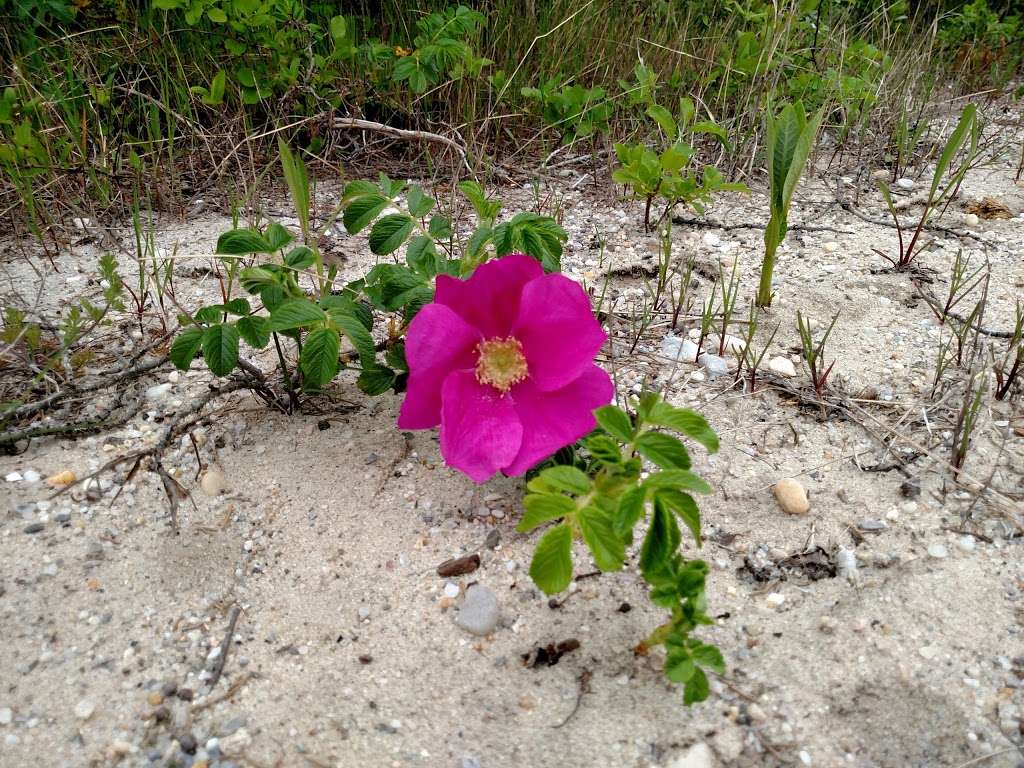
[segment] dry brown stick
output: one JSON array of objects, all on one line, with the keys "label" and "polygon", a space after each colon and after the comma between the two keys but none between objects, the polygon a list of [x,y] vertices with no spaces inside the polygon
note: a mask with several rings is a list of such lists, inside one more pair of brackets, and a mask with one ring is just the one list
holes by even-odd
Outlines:
[{"label": "dry brown stick", "polygon": [[228,689],[222,694],[218,696],[209,696],[193,704],[192,711],[193,712],[208,708],[232,697],[236,693],[250,680],[257,676],[254,673],[247,671],[237,677]]},{"label": "dry brown stick", "polygon": [[221,646],[221,652],[209,684],[210,689],[213,690],[223,674],[228,654],[231,647],[235,631],[237,621],[241,612],[241,607],[236,604],[231,611],[228,628]]},{"label": "dry brown stick", "polygon": [[442,144],[456,151],[461,157],[468,172],[473,176],[473,171],[469,164],[466,149],[456,141],[443,135],[427,131],[403,129],[393,127],[382,123],[355,118],[335,117],[331,127],[338,129],[346,129],[365,130],[380,133],[401,139],[413,141],[418,140]]},{"label": "dry brown stick", "polygon": [[[100,390],[150,371],[161,366],[169,360],[168,355],[164,356],[133,367],[116,372],[111,378],[86,385],[72,386],[66,389],[61,389],[40,400],[27,403],[13,410],[6,416],[4,420],[17,419],[35,413],[52,405],[69,396]],[[100,372],[98,376],[107,376],[107,372]]]},{"label": "dry brown stick", "polygon": [[[727,231],[738,230],[764,230],[768,224],[761,223],[739,224],[727,224],[713,220],[679,216],[673,216],[672,220],[674,224],[720,229]],[[826,232],[831,232],[841,234],[855,234],[851,231],[828,226],[795,223],[788,226],[789,231]]]}]

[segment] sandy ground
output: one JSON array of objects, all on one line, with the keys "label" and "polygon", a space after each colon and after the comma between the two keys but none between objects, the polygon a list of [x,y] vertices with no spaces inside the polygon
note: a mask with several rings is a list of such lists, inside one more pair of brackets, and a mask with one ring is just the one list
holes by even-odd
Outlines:
[{"label": "sandy ground", "polygon": [[[700,408],[722,436],[722,451],[696,465],[718,491],[702,504],[709,541],[699,555],[710,561],[709,604],[718,622],[703,634],[724,651],[729,669],[705,704],[684,709],[681,691],[663,680],[660,655],[635,656],[632,649],[660,620],[633,562],[621,573],[581,579],[552,604],[525,574],[537,536],[516,534],[522,481],[502,478],[480,488],[441,465],[435,433],[402,434],[393,427],[400,397],[368,399],[345,374],[301,416],[279,416],[242,391],[214,400],[202,425],[166,451],[163,464],[195,493],[181,504],[175,532],[157,474],[121,468],[88,493],[81,487],[50,501],[50,488],[23,478],[71,469],[80,476],[153,442],[165,417],[190,409],[212,380],[199,361],[181,376],[165,367],[128,386],[130,397],[169,382],[125,428],[76,441],[38,440],[22,455],[0,457],[0,492],[0,766],[376,766],[697,768],[702,766],[1009,767],[1024,764],[1024,563],[1012,504],[949,482],[943,446],[907,465],[908,474],[861,470],[894,459],[877,442],[892,426],[913,442],[936,444],[958,400],[918,417],[928,398],[940,329],[906,276],[872,272],[885,265],[871,248],[893,249],[896,233],[839,209],[827,187],[815,180],[800,188],[791,219],[839,232],[793,231],[777,268],[778,297],[761,330],[782,323],[769,356],[794,354],[796,309],[822,323],[841,310],[829,355],[836,358],[836,384],[852,395],[874,386],[882,400],[865,404],[862,422],[823,417],[769,386],[752,394],[664,358],[665,321],[654,322],[631,355],[628,321],[619,320],[605,355],[623,393],[643,381],[661,386],[674,368],[668,399]],[[1005,328],[1024,289],[1024,191],[1003,159],[968,176],[961,199],[995,196],[1015,215],[969,227],[955,204],[941,223],[976,238],[937,233],[921,264],[935,270],[940,295],[958,247],[991,262],[988,326]],[[624,204],[573,175],[546,188],[570,233],[565,271],[599,290],[608,270],[652,264],[657,239],[641,231],[638,204]],[[1024,479],[1024,417],[1017,401],[987,402],[966,467],[970,476],[1020,501]],[[13,243],[3,257],[3,301],[55,309],[64,297],[98,292],[95,264],[102,244],[88,240],[68,245],[42,290]],[[217,281],[204,269],[229,216],[208,212],[159,224],[157,242],[178,252],[179,296],[216,298]],[[676,225],[675,254],[738,269],[743,318],[757,279],[761,232]],[[453,621],[464,588],[477,581],[497,594],[502,621],[488,637],[470,636]],[[708,217],[733,224],[763,221],[764,195],[725,198]],[[770,489],[782,477],[797,477],[811,492],[810,514],[786,516]],[[364,236],[337,240],[343,276],[357,276],[371,261]],[[573,638],[581,645],[553,666],[526,668],[521,657],[533,648]],[[609,286],[609,306],[628,315],[644,289],[641,278],[614,277]],[[105,338],[110,362],[138,347],[129,318],[120,318]],[[447,558],[479,551],[483,565],[473,574],[443,580],[434,571]],[[225,493],[211,497],[199,489],[195,454],[223,471]],[[834,575],[837,549],[853,552],[859,568],[850,578]],[[529,189],[501,190],[509,210],[532,205]],[[864,181],[860,208],[880,219],[879,195]],[[594,570],[585,552],[577,549],[577,575]],[[222,645],[235,608],[240,609],[229,649]],[[208,683],[226,653],[223,673],[211,692]],[[712,290],[710,279],[697,275],[700,297]]]}]

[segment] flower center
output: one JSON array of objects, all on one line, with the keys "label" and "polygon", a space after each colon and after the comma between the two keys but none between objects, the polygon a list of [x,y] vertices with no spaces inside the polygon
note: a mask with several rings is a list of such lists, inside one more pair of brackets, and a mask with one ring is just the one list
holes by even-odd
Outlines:
[{"label": "flower center", "polygon": [[483,341],[477,345],[478,359],[475,371],[477,379],[480,383],[490,385],[503,394],[507,393],[511,387],[525,379],[528,373],[528,367],[521,343],[512,336],[503,339],[494,338]]}]

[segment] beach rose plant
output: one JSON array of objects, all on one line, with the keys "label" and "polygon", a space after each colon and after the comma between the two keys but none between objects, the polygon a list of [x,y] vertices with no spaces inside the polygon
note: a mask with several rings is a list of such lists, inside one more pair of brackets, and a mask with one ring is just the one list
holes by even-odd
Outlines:
[{"label": "beach rose plant", "polygon": [[[547,595],[566,590],[572,581],[578,541],[601,572],[621,570],[632,558],[650,589],[650,600],[670,614],[637,648],[666,647],[665,676],[684,686],[684,703],[702,701],[709,694],[708,674],[724,670],[720,651],[695,637],[694,630],[711,622],[705,608],[706,563],[684,557],[683,529],[701,546],[700,514],[694,496],[712,490],[691,468],[691,457],[680,436],[715,452],[718,438],[700,414],[670,405],[659,394],[647,393],[616,406],[611,376],[595,361],[608,338],[593,313],[587,292],[559,271],[564,231],[552,218],[524,211],[499,222],[502,205],[471,181],[458,186],[477,216],[477,227],[463,240],[422,189],[381,177],[377,184],[357,180],[345,185],[342,222],[351,235],[369,229],[368,246],[381,259],[364,276],[341,285],[337,266],[327,267],[318,248],[324,233],[311,230],[308,177],[301,159],[282,148],[282,167],[299,216],[301,241],[280,223],[227,231],[218,241],[223,301],[179,316],[182,327],[170,349],[171,361],[186,370],[200,354],[214,375],[238,377],[269,405],[289,413],[303,408],[304,399],[327,388],[343,370],[359,372],[355,382],[366,394],[405,393],[396,421],[399,429],[439,429],[441,453],[447,464],[480,484],[497,475],[528,476],[520,533],[542,530],[530,567],[531,578]],[[259,369],[241,355],[241,341],[255,353],[265,349],[277,357],[279,378]],[[644,532],[638,548],[633,550],[635,528]]]}]

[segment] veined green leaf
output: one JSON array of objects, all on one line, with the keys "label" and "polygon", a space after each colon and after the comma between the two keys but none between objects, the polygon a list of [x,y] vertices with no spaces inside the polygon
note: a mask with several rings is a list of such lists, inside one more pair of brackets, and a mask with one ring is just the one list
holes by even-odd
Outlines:
[{"label": "veined green leaf", "polygon": [[322,387],[331,381],[337,373],[339,368],[339,361],[340,341],[338,331],[333,328],[318,328],[311,331],[307,336],[300,355],[299,364],[304,376],[304,382],[314,388]]},{"label": "veined green leaf", "polygon": [[664,469],[689,469],[691,464],[689,455],[684,445],[676,438],[666,434],[654,432],[647,432],[640,435],[635,442],[636,449],[643,456]]},{"label": "veined green leaf", "polygon": [[615,438],[627,443],[632,440],[635,432],[632,422],[628,414],[619,407],[612,405],[606,405],[595,410],[594,415],[598,425]]},{"label": "veined green leaf", "polygon": [[594,506],[588,506],[579,511],[577,520],[584,539],[591,551],[596,565],[601,570],[606,572],[620,570],[625,560],[625,542],[615,534],[611,518],[608,514]]},{"label": "veined green leaf", "polygon": [[204,358],[209,368],[215,375],[224,376],[233,370],[238,361],[239,355],[239,333],[234,324],[228,323],[211,325],[203,332],[202,345]]},{"label": "veined green leaf", "polygon": [[560,494],[538,493],[529,493],[524,497],[523,502],[526,511],[516,530],[522,533],[528,532],[546,522],[564,517],[576,510],[576,503],[568,497]]},{"label": "veined green leaf", "polygon": [[564,523],[549,529],[540,540],[534,553],[529,572],[534,583],[546,594],[550,595],[561,591],[568,587],[572,577],[572,562],[571,553],[572,533],[570,528]]},{"label": "veined green leaf", "polygon": [[169,356],[173,364],[181,370],[188,370],[192,361],[196,356],[202,343],[204,329],[195,326],[191,326],[181,330],[171,346]]},{"label": "veined green leaf", "polygon": [[546,469],[540,474],[540,478],[548,485],[559,490],[579,495],[585,494],[590,488],[591,480],[584,472],[574,467],[566,465],[558,465]]},{"label": "veined green leaf", "polygon": [[289,330],[303,327],[326,320],[326,314],[323,309],[307,299],[294,298],[284,300],[272,310],[269,322],[271,331]]}]

